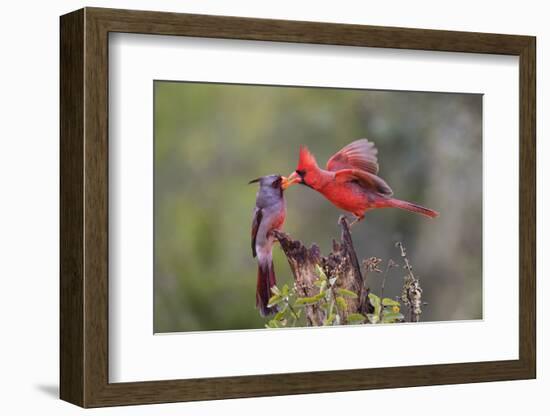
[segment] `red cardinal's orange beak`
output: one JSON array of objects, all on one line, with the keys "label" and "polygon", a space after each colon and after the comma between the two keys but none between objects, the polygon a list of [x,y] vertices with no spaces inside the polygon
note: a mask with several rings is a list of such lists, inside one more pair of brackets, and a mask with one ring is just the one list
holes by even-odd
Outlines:
[{"label": "red cardinal's orange beak", "polygon": [[281,186],[283,190],[285,190],[291,186],[295,184],[300,182],[301,178],[300,180],[299,174],[298,176],[296,172],[293,172],[292,174],[287,177],[282,177],[283,179],[282,184]]}]

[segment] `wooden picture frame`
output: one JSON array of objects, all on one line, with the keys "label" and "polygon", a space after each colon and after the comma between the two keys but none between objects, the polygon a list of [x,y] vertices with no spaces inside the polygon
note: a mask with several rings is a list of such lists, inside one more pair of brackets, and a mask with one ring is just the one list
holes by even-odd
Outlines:
[{"label": "wooden picture frame", "polygon": [[[536,250],[535,129],[535,64],[536,42],[534,37],[523,36],[322,23],[92,8],[86,8],[62,16],[60,20],[60,43],[61,86],[60,97],[61,170],[60,315],[60,395],[62,399],[83,407],[91,407],[342,391],[536,378],[536,297],[535,254]],[[108,36],[110,32],[287,42],[510,55],[519,56],[520,181],[519,326],[519,359],[515,360],[298,373],[123,383],[109,383],[108,370],[108,118]]]}]

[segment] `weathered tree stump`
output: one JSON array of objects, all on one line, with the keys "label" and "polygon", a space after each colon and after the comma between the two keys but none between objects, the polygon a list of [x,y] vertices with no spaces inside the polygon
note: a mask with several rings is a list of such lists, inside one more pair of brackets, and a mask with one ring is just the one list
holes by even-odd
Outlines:
[{"label": "weathered tree stump", "polygon": [[[354,248],[348,223],[345,217],[341,216],[338,222],[341,228],[340,241],[333,240],[333,250],[326,256],[322,256],[319,247],[314,243],[309,249],[301,242],[293,239],[285,233],[277,231],[273,234],[278,240],[286,256],[294,277],[296,291],[300,297],[313,297],[319,293],[319,289],[314,283],[319,277],[316,267],[318,264],[330,278],[337,277],[335,286],[355,293],[357,298],[346,299],[347,307],[345,311],[340,311],[344,322],[350,314],[355,313],[368,314],[374,310],[368,298],[369,290],[364,281],[360,265]],[[308,326],[320,326],[325,318],[325,311],[314,304],[305,306],[306,317]]]}]

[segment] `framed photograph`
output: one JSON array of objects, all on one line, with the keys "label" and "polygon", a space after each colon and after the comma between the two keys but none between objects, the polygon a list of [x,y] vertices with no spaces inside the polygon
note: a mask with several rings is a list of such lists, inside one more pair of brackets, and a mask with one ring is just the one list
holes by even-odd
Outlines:
[{"label": "framed photograph", "polygon": [[535,199],[535,37],[525,36],[443,31],[92,8],[84,8],[61,17],[61,211],[60,398],[83,407],[93,407],[536,378]]}]

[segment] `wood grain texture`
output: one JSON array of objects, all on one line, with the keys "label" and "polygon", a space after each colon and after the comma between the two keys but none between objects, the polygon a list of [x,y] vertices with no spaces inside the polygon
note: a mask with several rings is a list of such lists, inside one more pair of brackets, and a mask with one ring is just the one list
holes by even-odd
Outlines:
[{"label": "wood grain texture", "polygon": [[520,286],[519,290],[520,322],[519,334],[520,340],[520,358],[532,378],[536,378],[536,41],[533,37],[528,45],[523,49],[520,55],[520,102],[519,106],[520,120],[520,183],[519,189],[520,199],[520,222],[519,226],[520,236],[520,262],[519,266]]},{"label": "wood grain texture", "polygon": [[86,368],[84,380],[85,407],[89,406],[97,400],[108,381],[108,33],[102,29],[98,20],[85,10],[85,47],[84,55],[86,64],[84,69],[85,89],[84,95],[85,99],[84,156],[85,161],[84,180],[85,191],[84,200],[84,231],[85,253],[84,259],[85,321],[85,336],[84,353]]},{"label": "wood grain texture", "polygon": [[[61,334],[61,398],[84,407],[90,407],[310,393],[534,378],[536,374],[535,291],[535,104],[535,38],[524,36],[381,27],[138,11],[86,8],[61,17],[61,270]],[[520,265],[519,275],[520,340],[518,360],[319,372],[126,383],[108,383],[108,47],[108,32],[117,32],[287,42],[459,52],[516,55],[520,58]]]},{"label": "wood grain texture", "polygon": [[312,22],[203,15],[93,8],[87,8],[86,11],[101,23],[106,30],[116,32],[236,39],[356,46],[362,46],[407,49],[433,50],[444,51],[518,55],[529,42],[529,37],[524,36],[450,31],[418,29]]},{"label": "wood grain texture", "polygon": [[84,253],[83,240],[84,233],[83,224],[83,197],[84,193],[83,180],[84,160],[83,156],[84,102],[84,80],[83,76],[84,60],[84,11],[78,11],[61,19],[60,28],[60,196],[60,398],[79,405],[84,405],[83,378],[85,373],[84,362],[82,353],[84,344],[84,322],[83,307],[84,301],[83,278],[83,257]]}]

